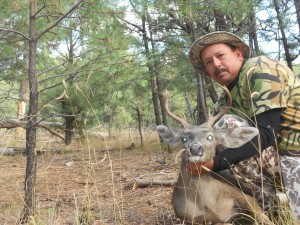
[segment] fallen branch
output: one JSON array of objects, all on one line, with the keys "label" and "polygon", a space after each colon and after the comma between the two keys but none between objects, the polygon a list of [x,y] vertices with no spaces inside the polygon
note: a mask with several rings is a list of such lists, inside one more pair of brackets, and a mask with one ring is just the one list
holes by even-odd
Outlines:
[{"label": "fallen branch", "polygon": [[25,127],[26,123],[26,121],[22,121],[15,119],[0,119],[0,128],[5,128],[7,129],[19,127]]},{"label": "fallen branch", "polygon": [[[4,128],[8,129],[20,127],[25,128],[27,123],[27,121],[25,121],[14,119],[0,119],[0,128]],[[42,121],[38,123],[37,122],[36,126],[42,128],[46,130],[52,134],[56,136],[57,136],[64,141],[65,140],[64,136],[60,134],[52,129],[50,128],[62,128],[62,124],[60,123],[54,123],[44,122]]]},{"label": "fallen branch", "polygon": [[38,124],[38,128],[39,127],[43,128],[52,134],[59,137],[60,138],[64,141],[65,141],[65,140],[64,136],[53,130],[46,126],[47,125],[42,124]]},{"label": "fallen branch", "polygon": [[128,189],[145,188],[151,186],[165,186],[169,187],[174,185],[176,181],[174,180],[163,181],[159,180],[148,180],[134,179],[134,180],[128,183],[126,183],[125,188]]},{"label": "fallen branch", "polygon": [[[16,155],[21,154],[25,155],[26,153],[26,148],[18,147],[3,147],[5,148],[0,148],[0,155],[12,156]],[[57,154],[73,152],[78,151],[79,150],[74,150],[56,149],[37,149],[36,151],[37,155],[43,154],[47,152],[47,153],[51,152]]]},{"label": "fallen branch", "polygon": [[6,147],[4,148],[0,148],[0,155],[8,155],[13,156],[17,154],[25,153],[26,151],[26,149],[24,148],[16,148],[10,147]]}]

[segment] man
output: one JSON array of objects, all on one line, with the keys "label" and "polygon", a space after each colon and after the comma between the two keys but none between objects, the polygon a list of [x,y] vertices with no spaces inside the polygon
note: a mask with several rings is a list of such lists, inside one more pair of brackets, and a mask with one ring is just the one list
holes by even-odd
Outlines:
[{"label": "man", "polygon": [[[290,207],[300,222],[300,81],[284,63],[262,56],[250,58],[251,53],[250,48],[242,39],[232,33],[220,31],[204,35],[194,42],[190,49],[189,58],[196,70],[212,78],[221,85],[226,85],[232,95],[233,103],[229,113],[238,115],[252,122],[259,130],[259,136],[248,143],[237,149],[226,149],[215,156],[213,160],[202,164],[191,164],[187,169],[190,174],[195,176],[203,174],[206,170],[201,169],[203,165],[213,171],[218,172],[226,169],[230,169],[241,178],[255,186],[254,190],[262,195],[262,202],[269,194],[273,195],[272,182],[274,186],[273,176],[278,172],[279,166],[284,184],[285,192],[289,200]],[[226,96],[222,95],[215,106],[217,111],[226,105]],[[265,188],[258,188],[260,181],[266,182]],[[260,176],[262,171],[265,176]]]}]

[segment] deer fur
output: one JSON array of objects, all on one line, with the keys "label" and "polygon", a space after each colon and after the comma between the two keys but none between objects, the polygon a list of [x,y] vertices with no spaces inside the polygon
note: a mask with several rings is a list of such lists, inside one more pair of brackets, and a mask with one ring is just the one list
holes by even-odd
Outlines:
[{"label": "deer fur", "polygon": [[[254,127],[249,127],[243,119],[236,116],[230,117],[235,121],[243,121],[240,126],[224,126],[224,125],[212,126],[218,122],[224,124],[224,116],[226,109],[214,117],[210,117],[209,121],[199,126],[190,125],[184,120],[178,117],[169,111],[167,103],[167,97],[164,95],[164,108],[168,115],[182,125],[183,129],[172,128],[162,125],[157,126],[156,130],[166,144],[176,146],[181,146],[185,148],[181,155],[181,163],[179,175],[174,187],[172,198],[172,202],[175,214],[179,218],[189,224],[230,224],[236,217],[242,213],[251,213],[260,224],[273,224],[265,214],[253,196],[247,195],[238,188],[212,176],[208,173],[196,177],[188,174],[186,168],[188,163],[199,163],[208,161],[214,157],[217,145],[223,145],[230,148],[236,148],[244,144],[249,141],[258,134],[258,129]],[[225,89],[229,97],[229,101],[231,101],[229,91]],[[221,126],[223,129],[215,129]]]}]

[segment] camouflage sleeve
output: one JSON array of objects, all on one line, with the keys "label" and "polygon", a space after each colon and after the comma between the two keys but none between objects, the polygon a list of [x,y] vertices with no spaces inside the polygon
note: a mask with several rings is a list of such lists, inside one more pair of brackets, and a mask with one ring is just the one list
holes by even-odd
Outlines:
[{"label": "camouflage sleeve", "polygon": [[277,68],[273,68],[269,67],[265,68],[258,67],[254,68],[248,70],[247,76],[245,76],[246,80],[246,85],[244,85],[245,89],[249,88],[242,93],[245,95],[249,95],[245,98],[251,100],[249,112],[249,116],[252,117],[259,114],[271,109],[280,108],[286,108],[286,103],[284,95],[286,82],[286,76],[284,71]]}]

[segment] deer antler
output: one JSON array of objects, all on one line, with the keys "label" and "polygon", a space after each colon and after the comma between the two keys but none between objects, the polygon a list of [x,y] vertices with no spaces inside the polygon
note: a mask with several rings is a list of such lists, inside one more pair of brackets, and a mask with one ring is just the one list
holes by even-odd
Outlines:
[{"label": "deer antler", "polygon": [[182,127],[187,127],[189,125],[186,120],[177,116],[170,111],[168,105],[168,93],[164,93],[162,96],[162,105],[165,112],[173,119],[180,124],[181,124]]},{"label": "deer antler", "polygon": [[232,104],[232,97],[230,93],[230,92],[226,86],[221,86],[222,89],[226,92],[228,99],[227,104],[225,108],[223,108],[223,110],[216,115],[215,116],[211,116],[209,112],[209,118],[207,124],[212,127],[224,114],[228,111]]}]

